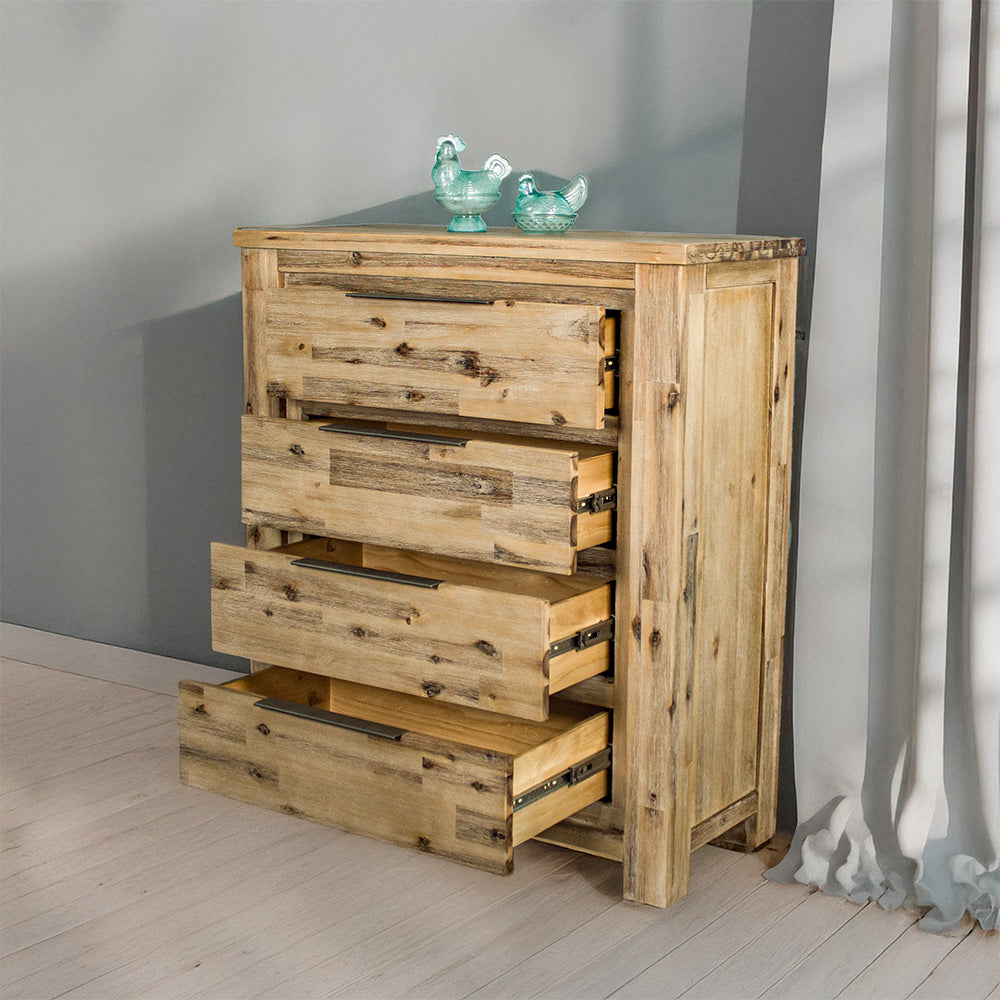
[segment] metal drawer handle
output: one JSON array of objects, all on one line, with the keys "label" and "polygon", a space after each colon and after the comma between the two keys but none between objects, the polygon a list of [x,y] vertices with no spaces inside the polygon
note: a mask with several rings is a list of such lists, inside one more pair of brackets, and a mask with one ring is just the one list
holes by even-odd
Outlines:
[{"label": "metal drawer handle", "polygon": [[298,717],[373,736],[398,742],[408,731],[359,718],[343,715],[323,709],[274,698],[265,698],[254,703],[254,707]]},{"label": "metal drawer handle", "polygon": [[440,435],[425,434],[415,432],[395,431],[330,424],[320,426],[318,430],[336,433],[391,439],[448,446],[465,447],[469,439],[456,438]]},{"label": "metal drawer handle", "polygon": [[381,581],[432,589],[436,589],[443,581],[435,579],[401,573],[397,572],[364,567],[313,558],[301,558],[292,561],[291,565],[295,566]]},{"label": "metal drawer handle", "polygon": [[452,303],[476,305],[493,305],[496,301],[492,299],[453,297],[399,293],[390,293],[346,292],[347,297],[362,299],[385,300],[442,303]]}]

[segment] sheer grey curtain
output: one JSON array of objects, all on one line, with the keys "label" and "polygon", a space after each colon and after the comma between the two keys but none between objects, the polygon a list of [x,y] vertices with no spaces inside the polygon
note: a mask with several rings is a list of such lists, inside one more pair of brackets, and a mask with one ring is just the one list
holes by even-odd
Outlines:
[{"label": "sheer grey curtain", "polygon": [[859,900],[872,897],[885,907],[928,906],[921,926],[943,932],[971,918],[997,928],[1000,894],[1000,412],[1000,5],[974,0],[838,0],[834,9],[808,381],[804,422],[793,691],[798,829],[788,856],[770,877],[796,879]]}]

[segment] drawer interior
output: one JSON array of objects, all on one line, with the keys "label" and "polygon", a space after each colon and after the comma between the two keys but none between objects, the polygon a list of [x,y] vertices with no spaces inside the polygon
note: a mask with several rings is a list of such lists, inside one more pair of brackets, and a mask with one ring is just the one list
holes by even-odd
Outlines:
[{"label": "drawer interior", "polygon": [[609,713],[589,706],[555,700],[548,719],[540,722],[523,720],[439,702],[430,702],[396,692],[279,667],[274,667],[225,683],[222,688],[248,692],[263,698],[277,699],[427,736],[513,758],[512,793],[516,797],[532,789],[558,772],[607,747],[609,740]]},{"label": "drawer interior", "polygon": [[[325,538],[312,538],[282,547],[279,552],[300,558],[326,560],[425,579],[439,579],[450,585],[464,587],[474,591],[534,598],[547,604],[549,623],[547,642],[567,645],[566,639],[611,619],[613,604],[612,586],[603,577],[582,572],[566,576],[387,547]],[[610,668],[612,652],[611,634],[606,627],[607,638],[601,641],[584,643],[549,658],[548,689],[552,694]],[[478,599],[482,602],[488,595],[480,593]]]},{"label": "drawer interior", "polygon": [[556,705],[547,721],[535,723],[438,703],[326,677],[275,667],[217,686],[181,681],[179,703],[181,778],[187,784],[356,833],[440,855],[498,873],[512,870],[512,848],[608,794],[610,713],[571,703]]},{"label": "drawer interior", "polygon": [[452,431],[417,432],[356,422],[243,417],[242,468],[244,519],[246,523],[447,555],[566,574],[574,572],[578,550],[609,542],[613,538],[614,449],[606,446]]}]

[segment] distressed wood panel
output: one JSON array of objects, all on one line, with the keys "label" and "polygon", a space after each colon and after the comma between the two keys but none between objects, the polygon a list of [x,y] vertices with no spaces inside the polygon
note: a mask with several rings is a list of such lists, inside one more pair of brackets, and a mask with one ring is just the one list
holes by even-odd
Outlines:
[{"label": "distressed wood panel", "polygon": [[433,427],[484,434],[502,434],[597,445],[615,450],[618,440],[618,417],[606,414],[604,428],[587,430],[573,427],[536,424],[520,422],[457,417],[444,414],[430,414],[310,401],[302,402],[301,410],[304,417],[325,417],[417,426]]},{"label": "distressed wood panel", "polygon": [[303,274],[343,274],[373,276],[402,276],[421,279],[480,281],[488,283],[515,283],[585,285],[630,288],[634,285],[634,267],[629,263],[561,260],[522,259],[508,256],[471,257],[442,254],[409,254],[370,252],[344,249],[321,251],[277,250],[277,264],[279,271]]},{"label": "distressed wood panel", "polygon": [[398,410],[597,428],[603,426],[605,394],[603,311],[595,307],[499,301],[491,305],[350,298],[335,291],[301,288],[277,289],[267,297],[267,390],[275,395]]},{"label": "distressed wood panel", "polygon": [[573,447],[554,442],[516,444],[476,437],[462,446],[324,432],[316,424],[243,417],[243,497],[245,522],[410,549],[567,574],[574,572],[579,522],[603,518],[608,528],[588,540],[595,545],[611,539],[608,514],[575,514],[581,465],[601,461],[606,452],[586,446]]},{"label": "distressed wood panel", "polygon": [[622,348],[623,435],[619,455],[619,491],[624,499],[619,512],[618,627],[615,656],[616,718],[615,746],[624,745],[628,754],[622,779],[624,897],[665,907],[687,891],[692,819],[690,778],[693,718],[685,629],[684,456],[685,386],[680,382],[684,367],[688,303],[703,275],[699,269],[639,267],[637,271],[637,304],[634,333],[627,348]]},{"label": "distressed wood panel", "polygon": [[364,253],[441,253],[452,256],[510,256],[522,259],[620,262],[642,264],[693,264],[802,256],[805,252],[805,241],[799,238],[692,235],[571,230],[563,234],[534,237],[512,228],[490,228],[488,234],[467,235],[447,232],[443,226],[343,227],[242,228],[234,232],[233,241],[236,246],[266,249],[347,249]]},{"label": "distressed wood panel", "polygon": [[[512,849],[519,833],[512,797],[563,771],[607,746],[608,713],[590,713],[571,705],[542,724],[509,722],[501,727],[492,716],[355,685],[275,668],[219,687],[184,680],[179,687],[181,779],[185,783],[265,807],[440,856],[504,875],[513,869]],[[310,720],[268,711],[253,704],[261,697],[277,697],[407,730],[395,741]],[[545,814],[563,817],[581,805],[579,786],[554,793],[546,799]],[[587,791],[594,801],[603,793],[597,781]],[[519,762],[523,773],[523,787],[517,787]]]},{"label": "distressed wood panel", "polygon": [[704,361],[706,376],[702,399],[700,446],[699,548],[696,699],[698,710],[695,823],[714,815],[756,789],[767,524],[771,328],[774,291],[770,284],[709,290],[705,297]]},{"label": "distressed wood panel", "polygon": [[633,289],[607,285],[535,284],[523,282],[473,281],[444,278],[418,278],[394,275],[329,274],[318,272],[289,272],[282,275],[285,287],[301,286],[324,287],[367,294],[412,296],[466,299],[473,298],[498,299],[571,305],[588,305],[618,309],[630,309],[634,304]]},{"label": "distressed wood panel", "polygon": [[[583,576],[561,577],[440,558],[416,559],[394,549],[366,553],[327,539],[315,539],[266,553],[216,543],[212,547],[212,631],[215,650],[415,695],[535,720],[547,717],[550,692],[608,669],[611,653],[608,642],[548,659],[550,642],[610,617],[610,586],[597,578]],[[433,589],[294,566],[293,561],[302,557],[444,581]]]}]

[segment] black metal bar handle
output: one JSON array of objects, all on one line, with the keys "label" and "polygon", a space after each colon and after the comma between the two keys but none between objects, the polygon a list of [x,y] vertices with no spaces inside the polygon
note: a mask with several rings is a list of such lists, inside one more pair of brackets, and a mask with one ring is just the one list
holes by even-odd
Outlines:
[{"label": "black metal bar handle", "polygon": [[493,305],[496,301],[491,299],[468,297],[452,297],[429,295],[422,295],[411,293],[394,293],[360,292],[346,292],[347,297],[362,299],[441,303],[454,303],[476,305]]},{"label": "black metal bar handle", "polygon": [[391,431],[380,429],[355,427],[335,424],[321,425],[318,430],[352,435],[374,437],[423,443],[461,447],[466,446],[469,439],[457,438],[441,435],[426,434],[417,432]]},{"label": "black metal bar handle", "polygon": [[265,698],[254,703],[254,707],[302,718],[377,737],[398,742],[407,730],[386,725],[355,717],[343,715],[323,709],[274,698]]},{"label": "black metal bar handle", "polygon": [[314,558],[301,558],[292,561],[291,565],[301,567],[374,580],[432,589],[436,589],[443,581],[435,579],[396,572],[365,567]]}]

